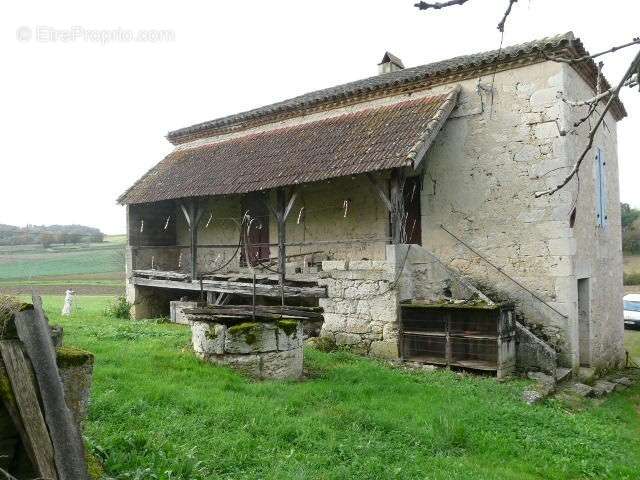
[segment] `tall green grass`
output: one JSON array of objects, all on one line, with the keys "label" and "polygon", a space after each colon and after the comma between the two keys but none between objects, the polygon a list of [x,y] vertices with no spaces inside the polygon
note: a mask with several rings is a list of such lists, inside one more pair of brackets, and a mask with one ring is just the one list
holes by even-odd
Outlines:
[{"label": "tall green grass", "polygon": [[603,404],[572,412],[556,402],[527,407],[519,398],[527,383],[521,380],[501,383],[492,378],[459,375],[452,372],[412,373],[390,368],[383,363],[338,352],[305,351],[306,379],[296,382],[252,381],[230,370],[198,361],[191,352],[189,328],[150,321],[136,322],[105,318],[101,313],[110,298],[77,297],[77,311],[69,318],[60,319],[61,297],[49,297],[44,299],[51,321],[64,324],[66,343],[91,350],[96,354],[94,385],[86,435],[95,452],[103,459],[109,475],[119,479],[496,479],[637,479],[640,465],[639,387],[611,395]]}]

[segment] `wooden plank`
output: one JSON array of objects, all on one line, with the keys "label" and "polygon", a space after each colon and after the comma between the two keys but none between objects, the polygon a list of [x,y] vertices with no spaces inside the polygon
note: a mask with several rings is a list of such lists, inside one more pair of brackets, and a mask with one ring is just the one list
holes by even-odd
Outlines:
[{"label": "wooden plank", "polygon": [[29,358],[30,364],[37,382],[39,396],[53,449],[56,469],[60,480],[68,480],[85,479],[88,475],[84,455],[85,451],[81,436],[65,400],[64,391],[56,361],[56,356],[51,337],[50,328],[43,310],[40,297],[34,295],[32,300],[34,309],[18,312],[16,316],[16,325],[19,337]]},{"label": "wooden plank", "polygon": [[152,270],[133,270],[133,274],[136,275],[151,277],[160,278],[164,278],[181,280],[185,280],[189,278],[189,275],[183,273],[170,271]]},{"label": "wooden plank", "polygon": [[41,478],[57,480],[58,476],[55,466],[54,451],[41,408],[38,402],[38,394],[35,384],[35,378],[28,360],[23,351],[19,341],[0,341],[0,350],[12,387],[15,398],[29,443],[35,455],[35,465]]},{"label": "wooden plank", "polygon": [[[300,309],[293,307],[267,306],[255,305],[255,312],[257,315],[268,314],[275,314],[287,316],[295,316],[307,319],[323,319],[322,312]],[[225,314],[252,315],[254,310],[254,305],[209,305],[206,307],[189,309],[189,312],[207,314]]]},{"label": "wooden plank", "polygon": [[12,389],[9,377],[0,353],[0,385],[5,393],[5,395],[0,395],[0,399],[2,402],[11,419],[15,429],[18,432],[22,445],[33,465],[36,465],[36,456],[21,418],[18,406],[16,402],[15,397],[12,392]]},{"label": "wooden plank", "polygon": [[[251,296],[253,289],[252,283],[242,282],[203,280],[203,291],[209,291],[236,294]],[[135,285],[164,288],[200,291],[200,284],[198,281],[183,282],[170,280],[141,278],[139,277],[133,277],[131,282]],[[291,297],[302,298],[306,297],[315,298],[327,298],[326,287],[297,287],[284,285],[284,293],[286,297]],[[257,283],[256,286],[256,294],[260,296],[276,297],[280,297],[280,285],[270,285]]]}]

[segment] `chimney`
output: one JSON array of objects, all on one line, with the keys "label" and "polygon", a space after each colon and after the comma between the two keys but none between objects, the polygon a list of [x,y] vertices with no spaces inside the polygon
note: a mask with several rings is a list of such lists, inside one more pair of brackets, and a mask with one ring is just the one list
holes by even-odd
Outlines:
[{"label": "chimney", "polygon": [[396,71],[401,70],[405,68],[402,62],[398,57],[387,51],[384,56],[382,60],[378,65],[378,73],[383,74]]}]

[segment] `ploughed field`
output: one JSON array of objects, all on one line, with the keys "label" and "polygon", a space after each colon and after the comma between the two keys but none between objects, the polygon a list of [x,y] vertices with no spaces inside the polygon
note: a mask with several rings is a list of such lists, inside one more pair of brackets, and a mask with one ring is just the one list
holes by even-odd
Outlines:
[{"label": "ploughed field", "polygon": [[70,288],[83,295],[114,295],[124,292],[124,250],[125,236],[120,236],[105,237],[105,242],[90,244],[81,243],[74,245],[53,245],[47,248],[40,245],[8,246],[0,246],[0,293],[11,294],[29,293],[33,290],[41,294],[62,294]]},{"label": "ploughed field", "polygon": [[[64,325],[66,344],[85,348],[96,354],[92,401],[85,433],[92,450],[104,461],[108,476],[121,479],[495,479],[543,479],[592,478],[637,479],[640,471],[640,385],[612,394],[602,401],[585,401],[564,405],[553,399],[539,406],[526,406],[519,398],[528,381],[514,380],[501,383],[492,378],[456,374],[450,371],[410,372],[342,352],[328,353],[305,349],[306,380],[292,382],[252,381],[228,369],[199,362],[191,351],[188,327],[150,321],[128,321],[105,318],[102,312],[110,297],[77,297],[77,309],[71,318],[60,319],[61,296],[44,296],[45,306],[51,322]],[[638,337],[629,337],[639,350]]]}]

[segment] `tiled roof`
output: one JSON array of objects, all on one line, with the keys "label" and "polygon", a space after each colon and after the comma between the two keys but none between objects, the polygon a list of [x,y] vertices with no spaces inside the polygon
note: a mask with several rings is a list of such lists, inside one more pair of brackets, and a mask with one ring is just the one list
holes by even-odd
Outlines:
[{"label": "tiled roof", "polygon": [[351,175],[413,165],[427,149],[455,105],[459,89],[456,87],[448,93],[372,108],[293,126],[260,132],[190,148],[176,149],[145,175],[119,199],[120,203],[127,204],[151,202],[189,197],[242,193]]},{"label": "tiled roof", "polygon": [[[263,119],[267,121],[277,115],[292,113],[325,103],[345,100],[349,98],[389,89],[468,71],[474,71],[492,65],[497,65],[526,57],[533,57],[541,61],[544,60],[543,52],[548,54],[554,52],[563,51],[564,55],[577,57],[586,54],[581,41],[575,38],[572,32],[486,52],[461,56],[437,62],[375,76],[349,83],[312,92],[266,106],[205,122],[169,132],[167,138],[174,144],[182,143],[199,136],[207,136],[223,129],[241,129],[248,123]],[[595,84],[596,65],[590,60],[575,67],[584,75],[595,79],[589,84]],[[626,114],[621,103],[617,101],[613,111],[621,118]]]}]

